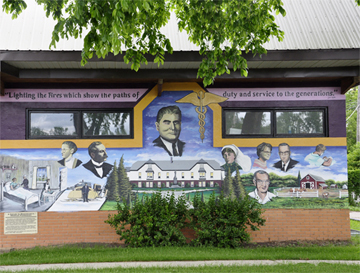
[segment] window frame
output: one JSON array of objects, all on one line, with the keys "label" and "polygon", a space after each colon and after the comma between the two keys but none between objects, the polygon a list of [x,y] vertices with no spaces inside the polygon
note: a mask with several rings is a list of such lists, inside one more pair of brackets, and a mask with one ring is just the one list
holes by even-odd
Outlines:
[{"label": "window frame", "polygon": [[[263,107],[259,108],[253,108],[247,107],[242,108],[236,107],[222,108],[222,138],[301,138],[324,137],[329,137],[328,114],[328,108],[323,106],[317,107],[283,107],[285,108],[277,107],[267,108]],[[322,112],[323,120],[323,133],[301,134],[278,134],[277,131],[276,117],[276,113],[281,112],[301,112],[299,111],[308,112]],[[270,128],[271,134],[226,134],[226,112],[260,112],[270,112]]]},{"label": "window frame", "polygon": [[[26,118],[25,139],[134,139],[134,113],[133,108],[120,108],[98,109],[90,109],[86,108],[72,109],[39,109],[28,108],[26,111]],[[75,135],[69,135],[47,136],[31,136],[31,114],[34,113],[54,114],[59,113],[71,113],[78,116],[76,123],[79,130]],[[117,113],[115,112],[124,113],[128,113],[130,120],[129,122],[130,126],[128,135],[103,135],[93,136],[85,135],[83,129],[83,124],[84,122],[83,117],[83,113]]]}]

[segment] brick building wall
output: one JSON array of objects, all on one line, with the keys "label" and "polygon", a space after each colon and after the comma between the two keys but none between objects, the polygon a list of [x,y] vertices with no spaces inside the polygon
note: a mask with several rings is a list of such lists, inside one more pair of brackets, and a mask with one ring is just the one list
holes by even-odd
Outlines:
[{"label": "brick building wall", "polygon": [[[119,238],[114,229],[104,222],[113,211],[91,211],[87,212],[38,212],[38,234],[10,235],[4,235],[4,213],[0,213],[0,249],[16,249],[29,248],[37,246],[59,245],[84,242],[107,243],[119,243]],[[250,231],[252,242],[286,241],[293,240],[347,240],[351,239],[350,228],[349,210],[344,209],[268,209],[263,213],[267,223],[258,231]],[[187,237],[191,237],[194,233],[188,230],[184,232]]]}]

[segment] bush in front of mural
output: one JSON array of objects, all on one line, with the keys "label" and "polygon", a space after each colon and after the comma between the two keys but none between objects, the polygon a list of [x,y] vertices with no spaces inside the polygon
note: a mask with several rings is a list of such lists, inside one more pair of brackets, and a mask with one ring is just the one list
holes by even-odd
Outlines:
[{"label": "bush in front of mural", "polygon": [[118,213],[114,215],[109,215],[107,222],[115,229],[117,234],[120,235],[120,240],[125,240],[125,244],[134,247],[157,246],[178,246],[186,244],[186,238],[180,230],[188,225],[187,221],[189,213],[187,206],[187,202],[184,195],[177,198],[172,194],[168,194],[164,196],[158,191],[150,196],[146,196],[141,200],[137,199],[132,207],[125,202],[117,204]]},{"label": "bush in front of mural", "polygon": [[192,225],[196,233],[196,238],[191,243],[196,246],[233,247],[231,248],[239,247],[243,243],[250,241],[250,235],[247,231],[249,226],[252,230],[257,230],[265,224],[265,220],[261,216],[262,212],[260,204],[255,200],[245,195],[243,199],[233,198],[227,198],[222,194],[216,199],[214,192],[208,201],[209,202],[204,202],[199,195],[196,195],[193,202],[194,208],[191,212],[192,220]]}]

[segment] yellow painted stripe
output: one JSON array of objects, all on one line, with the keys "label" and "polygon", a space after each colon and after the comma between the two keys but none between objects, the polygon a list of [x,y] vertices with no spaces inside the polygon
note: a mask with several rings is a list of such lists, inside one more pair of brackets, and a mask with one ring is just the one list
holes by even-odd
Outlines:
[{"label": "yellow painted stripe", "polygon": [[198,83],[194,82],[173,82],[171,83],[164,83],[162,87],[162,90],[165,91],[194,91],[196,92],[201,91],[205,91]]},{"label": "yellow painted stripe", "polygon": [[[214,147],[222,147],[226,145],[233,144],[239,147],[255,147],[263,142],[269,143],[273,146],[277,146],[281,143],[285,142],[292,146],[315,146],[319,144],[323,144],[326,146],[346,146],[346,137],[332,138],[261,138],[232,138],[222,139],[220,136],[214,137]],[[47,148],[60,148],[62,143],[65,140],[45,140],[0,140],[0,149],[24,149]],[[137,143],[135,139],[99,139],[104,144],[106,148],[141,148],[142,144]],[[72,139],[76,144],[78,148],[87,148],[95,139]]]}]

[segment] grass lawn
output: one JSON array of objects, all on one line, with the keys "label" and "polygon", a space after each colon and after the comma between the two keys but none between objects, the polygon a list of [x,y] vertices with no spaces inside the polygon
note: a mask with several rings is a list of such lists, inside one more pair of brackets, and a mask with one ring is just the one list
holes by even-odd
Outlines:
[{"label": "grass lawn", "polygon": [[32,249],[11,251],[11,252],[0,254],[0,265],[35,264],[65,263],[94,262],[110,262],[133,261],[184,261],[219,260],[277,260],[281,259],[292,260],[359,260],[360,254],[360,236],[355,236],[349,243],[339,242],[334,242],[322,245],[297,242],[284,246],[266,247],[254,244],[247,247],[233,249],[190,247],[129,248],[101,246],[102,245],[88,246],[79,246],[79,245],[52,247],[36,247]]},{"label": "grass lawn", "polygon": [[[169,272],[180,273],[203,272],[210,273],[235,272],[258,273],[268,273],[272,272],[281,273],[295,273],[293,272],[302,273],[324,273],[322,272],[331,273],[353,273],[359,273],[359,266],[357,265],[336,264],[320,263],[317,265],[302,263],[299,264],[293,264],[275,265],[271,266],[267,265],[245,266],[210,266],[188,267],[167,267],[137,268],[124,268],[120,267],[114,268],[92,269],[67,269],[47,270],[42,272],[62,273],[67,272],[75,272],[79,273],[81,272],[108,273],[117,272],[138,273],[142,272],[147,273],[156,273]],[[40,271],[28,270],[22,272],[31,273]]]},{"label": "grass lawn", "polygon": [[354,230],[359,230],[360,232],[360,221],[352,220],[350,220],[350,228]]}]

